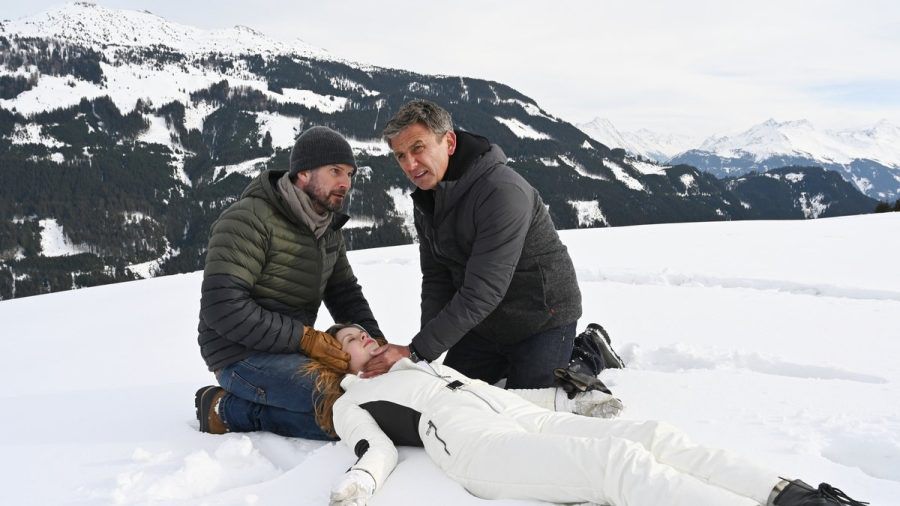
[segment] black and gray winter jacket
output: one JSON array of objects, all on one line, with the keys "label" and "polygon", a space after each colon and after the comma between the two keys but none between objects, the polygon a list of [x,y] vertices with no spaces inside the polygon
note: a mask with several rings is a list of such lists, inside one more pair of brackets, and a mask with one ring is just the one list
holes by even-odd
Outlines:
[{"label": "black and gray winter jacket", "polygon": [[573,264],[537,191],[505,163],[507,159],[501,149],[482,137],[457,131],[457,147],[444,177],[434,190],[413,192],[414,220],[419,239],[422,276],[421,329],[411,342],[421,357],[432,361],[471,331],[501,343],[515,343],[539,332],[576,321],[581,315],[581,297]]},{"label": "black and gray winter jacket", "polygon": [[273,353],[301,353],[299,344],[304,325],[313,326],[320,306],[323,301],[336,322],[359,322],[374,337],[383,337],[347,259],[345,245],[339,228],[349,219],[346,215],[336,214],[328,231],[318,241],[306,225],[295,218],[277,189],[277,182],[285,171],[266,171],[252,181],[237,201],[226,209],[212,226],[203,278],[198,340],[203,358],[212,372],[258,351]]}]

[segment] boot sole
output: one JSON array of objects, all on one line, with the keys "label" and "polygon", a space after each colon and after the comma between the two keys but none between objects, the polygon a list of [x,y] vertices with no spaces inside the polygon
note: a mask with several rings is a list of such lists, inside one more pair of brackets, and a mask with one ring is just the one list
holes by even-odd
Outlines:
[{"label": "boot sole", "polygon": [[218,386],[210,385],[208,386],[202,387],[195,393],[195,411],[196,417],[199,423],[199,431],[208,433],[210,429],[208,416],[201,416],[201,413],[208,413],[211,406],[209,405],[211,400],[214,395],[208,395],[209,392],[222,388]]}]

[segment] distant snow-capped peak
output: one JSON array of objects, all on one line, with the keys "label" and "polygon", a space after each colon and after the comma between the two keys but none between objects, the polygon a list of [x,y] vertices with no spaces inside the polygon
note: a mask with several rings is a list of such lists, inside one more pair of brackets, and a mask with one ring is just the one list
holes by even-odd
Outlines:
[{"label": "distant snow-capped peak", "polygon": [[838,133],[841,136],[847,138],[853,138],[864,142],[869,141],[878,143],[900,145],[900,128],[886,120],[882,119],[871,128],[859,130],[845,130]]},{"label": "distant snow-capped peak", "polygon": [[608,119],[598,117],[590,122],[576,125],[581,130],[594,139],[611,148],[622,148],[634,155],[639,155],[660,162],[665,162],[680,153],[696,146],[696,141],[687,135],[657,133],[643,128],[633,132],[623,132],[617,129]]},{"label": "distant snow-capped peak", "polygon": [[758,162],[774,156],[797,156],[825,162],[840,163],[848,163],[855,159],[871,159],[889,166],[900,167],[900,129],[886,120],[879,121],[876,125],[869,129],[847,130],[838,132],[817,129],[812,123],[804,119],[781,122],[770,119],[736,135],[730,136],[711,137],[704,141],[698,149],[727,158],[738,158],[749,154]]},{"label": "distant snow-capped peak", "polygon": [[628,143],[617,129],[608,119],[598,117],[589,122],[577,125],[575,126],[596,140],[611,148],[620,148],[629,149]]},{"label": "distant snow-capped peak", "polygon": [[0,33],[5,32],[27,37],[52,38],[100,49],[112,46],[128,47],[147,46],[167,46],[188,53],[207,53],[214,52],[230,54],[248,53],[265,54],[295,54],[327,59],[332,59],[325,50],[313,46],[299,39],[286,43],[272,39],[257,31],[244,26],[236,26],[230,29],[206,30],[168,21],[147,11],[136,11],[105,8],[90,2],[80,2],[66,4],[29,17],[5,22],[0,29]]}]

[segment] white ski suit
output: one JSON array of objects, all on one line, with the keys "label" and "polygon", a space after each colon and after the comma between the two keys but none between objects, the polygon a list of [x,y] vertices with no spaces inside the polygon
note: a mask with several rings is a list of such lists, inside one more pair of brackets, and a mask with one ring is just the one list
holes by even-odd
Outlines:
[{"label": "white ski suit", "polygon": [[488,499],[514,498],[566,503],[587,502],[616,505],[753,506],[764,504],[779,478],[777,473],[759,467],[728,452],[701,447],[690,443],[684,434],[668,424],[646,421],[598,419],[546,410],[510,392],[467,377],[449,367],[401,359],[386,374],[366,380],[349,374],[340,383],[346,392],[333,406],[334,425],[339,436],[360,458],[352,468],[370,473],[379,489],[397,464],[396,445],[423,446],[427,454],[446,474],[476,496]]}]

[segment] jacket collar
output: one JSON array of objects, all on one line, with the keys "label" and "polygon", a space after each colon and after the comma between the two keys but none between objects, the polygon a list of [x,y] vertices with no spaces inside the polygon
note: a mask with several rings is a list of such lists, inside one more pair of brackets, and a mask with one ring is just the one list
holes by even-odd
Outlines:
[{"label": "jacket collar", "polygon": [[[402,358],[394,363],[387,373],[402,370],[418,369],[421,368],[408,358]],[[340,383],[341,387],[344,391],[347,391],[349,387],[358,382],[364,381],[368,381],[368,379],[364,379],[355,374],[347,373],[342,379]]]}]

